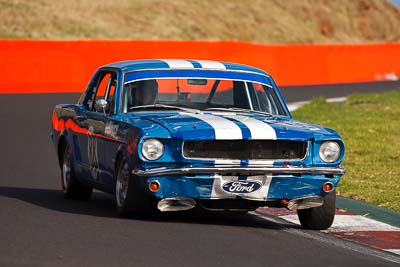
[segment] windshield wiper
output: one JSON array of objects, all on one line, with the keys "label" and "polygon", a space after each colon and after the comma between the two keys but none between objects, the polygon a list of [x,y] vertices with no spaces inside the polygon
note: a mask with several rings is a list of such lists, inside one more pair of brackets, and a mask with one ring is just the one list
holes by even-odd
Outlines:
[{"label": "windshield wiper", "polygon": [[253,110],[246,109],[240,108],[236,108],[232,107],[234,108],[208,108],[204,110],[211,111],[223,111],[234,112],[238,112],[253,113],[260,114],[268,116],[272,116],[272,114],[265,112]]},{"label": "windshield wiper", "polygon": [[131,110],[150,109],[167,109],[176,110],[180,110],[192,113],[200,113],[200,111],[196,109],[187,108],[176,106],[160,104],[154,104],[152,105],[146,105],[134,106],[129,108],[130,112]]}]

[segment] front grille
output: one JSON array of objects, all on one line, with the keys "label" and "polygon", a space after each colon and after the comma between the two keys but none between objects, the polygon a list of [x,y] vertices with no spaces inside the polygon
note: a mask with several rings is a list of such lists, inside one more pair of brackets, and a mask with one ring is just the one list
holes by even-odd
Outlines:
[{"label": "front grille", "polygon": [[184,157],[189,158],[221,159],[259,160],[288,160],[301,159],[305,158],[307,151],[307,142],[297,141],[265,140],[206,140],[204,141],[185,141],[183,148],[183,153]]}]

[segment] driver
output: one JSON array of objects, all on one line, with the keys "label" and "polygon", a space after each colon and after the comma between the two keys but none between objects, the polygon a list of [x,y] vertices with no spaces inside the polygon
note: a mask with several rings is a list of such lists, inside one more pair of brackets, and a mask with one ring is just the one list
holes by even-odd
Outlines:
[{"label": "driver", "polygon": [[158,84],[156,80],[152,79],[150,80],[146,80],[135,82],[136,86],[136,88],[131,89],[131,94],[133,102],[133,106],[152,105],[156,103],[158,92]]}]

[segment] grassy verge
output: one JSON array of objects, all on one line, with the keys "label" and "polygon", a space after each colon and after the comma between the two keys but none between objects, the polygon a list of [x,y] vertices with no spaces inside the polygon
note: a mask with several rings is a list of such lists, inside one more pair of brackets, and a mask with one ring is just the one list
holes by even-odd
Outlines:
[{"label": "grassy verge", "polygon": [[389,93],[379,94],[357,94],[350,96],[344,104],[329,104],[323,99],[315,99],[310,103],[293,112],[293,117],[298,120],[306,121],[322,125],[337,130],[344,140],[346,147],[346,156],[343,164],[348,171],[343,177],[338,190],[339,195],[352,198],[395,210],[400,212],[400,89]]}]

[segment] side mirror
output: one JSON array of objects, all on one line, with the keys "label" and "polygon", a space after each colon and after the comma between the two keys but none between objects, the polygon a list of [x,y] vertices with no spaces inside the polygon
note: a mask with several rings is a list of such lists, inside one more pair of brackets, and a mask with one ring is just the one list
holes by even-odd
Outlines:
[{"label": "side mirror", "polygon": [[106,112],[108,109],[108,104],[106,100],[104,99],[99,99],[95,101],[94,107],[97,112],[101,112],[106,113]]}]

